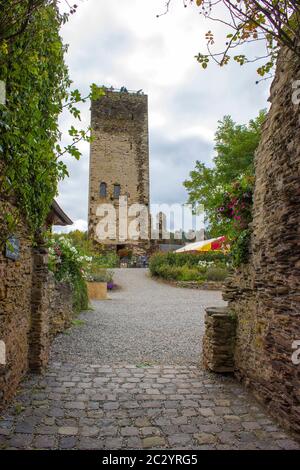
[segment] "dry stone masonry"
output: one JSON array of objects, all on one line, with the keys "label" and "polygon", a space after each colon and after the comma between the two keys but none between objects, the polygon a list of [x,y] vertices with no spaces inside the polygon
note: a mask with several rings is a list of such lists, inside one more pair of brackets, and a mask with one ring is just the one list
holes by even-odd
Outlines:
[{"label": "dry stone masonry", "polygon": [[206,309],[205,322],[206,331],[203,340],[203,364],[205,368],[214,372],[224,373],[233,372],[234,370],[234,354],[236,331],[236,320],[235,316],[231,315],[229,310],[225,308],[210,307]]},{"label": "dry stone masonry", "polygon": [[[10,399],[14,393],[21,379],[27,371],[28,367],[28,358],[29,350],[28,339],[30,326],[31,310],[31,294],[33,263],[32,258],[31,245],[25,224],[20,224],[19,229],[16,235],[21,241],[20,246],[20,255],[19,260],[15,261],[10,260],[0,253],[0,340],[4,341],[6,348],[6,365],[0,365],[0,404]],[[0,209],[2,213],[8,210],[8,206],[0,201]]]},{"label": "dry stone masonry", "polygon": [[235,353],[235,367],[237,376],[252,388],[257,396],[267,404],[269,411],[286,426],[300,432],[300,366],[292,362],[293,342],[300,339],[300,180],[300,106],[292,102],[293,83],[300,78],[300,61],[295,59],[290,51],[283,50],[279,57],[276,74],[271,90],[271,107],[263,129],[262,137],[255,159],[256,178],[253,214],[253,231],[250,262],[231,278],[228,281],[224,296],[229,302],[230,309],[235,311],[238,317],[237,337]]},{"label": "dry stone masonry", "polygon": [[[72,316],[72,295],[71,288],[67,285],[62,285],[55,282],[52,274],[47,267],[47,250],[42,247],[33,249],[31,240],[25,223],[20,223],[15,235],[19,241],[20,249],[19,258],[15,261],[5,256],[4,249],[0,253],[0,341],[4,341],[6,352],[6,364],[0,364],[0,409],[12,398],[21,380],[29,369],[39,372],[45,367],[48,361],[49,351],[52,338],[59,332],[63,331],[70,324]],[[7,211],[7,204],[0,202],[0,211]]]}]

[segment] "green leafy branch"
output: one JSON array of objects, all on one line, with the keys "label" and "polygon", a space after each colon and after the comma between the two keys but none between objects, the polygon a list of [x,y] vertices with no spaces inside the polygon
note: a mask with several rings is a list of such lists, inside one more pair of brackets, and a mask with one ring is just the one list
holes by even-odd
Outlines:
[{"label": "green leafy branch", "polygon": [[[280,48],[284,46],[291,50],[295,56],[300,57],[299,43],[300,39],[300,7],[299,0],[189,0],[183,0],[185,8],[189,3],[195,5],[201,15],[213,22],[221,23],[227,29],[224,46],[219,53],[214,51],[215,39],[214,34],[210,29],[206,34],[207,53],[199,53],[195,57],[204,70],[212,60],[220,66],[227,65],[232,59],[239,64],[243,65],[251,62],[264,61],[262,65],[258,67],[257,72],[262,77],[269,73],[276,61]],[[265,46],[265,52],[258,56],[250,57],[234,51],[248,44],[260,42]],[[168,0],[164,12],[160,16],[167,14],[174,0]]]},{"label": "green leafy branch", "polygon": [[[81,155],[78,146],[80,141],[90,141],[90,129],[76,130],[74,126],[68,131],[71,143],[61,148],[59,143],[62,137],[58,122],[59,115],[66,106],[72,116],[80,120],[80,111],[76,105],[91,99],[99,99],[103,94],[103,90],[93,84],[88,95],[82,97],[78,90],[70,91],[71,82],[64,59],[66,48],[60,36],[60,28],[66,19],[65,15],[61,15],[53,2],[46,2],[47,4],[35,10],[24,32],[16,36],[13,41],[0,41],[0,79],[6,83],[6,105],[0,105],[0,151],[1,155],[0,176],[0,200],[13,202],[7,209],[17,223],[16,214],[9,209],[13,204],[18,210],[19,220],[25,219],[32,235],[38,234],[46,219],[52,202],[57,193],[58,182],[69,174],[62,157],[68,154],[78,159]],[[1,231],[1,239],[7,238],[7,232],[15,229],[12,223],[3,220],[0,225],[8,228]],[[8,0],[6,4],[14,5],[15,0]]]}]

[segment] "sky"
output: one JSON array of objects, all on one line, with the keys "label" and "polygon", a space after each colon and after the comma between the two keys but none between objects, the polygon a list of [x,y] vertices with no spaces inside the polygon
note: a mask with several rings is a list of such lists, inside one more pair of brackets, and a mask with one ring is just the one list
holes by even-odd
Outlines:
[{"label": "sky", "polygon": [[[150,195],[152,203],[185,203],[188,197],[183,184],[198,159],[211,166],[214,153],[214,135],[219,121],[225,115],[231,115],[236,122],[246,123],[257,115],[260,109],[266,108],[270,83],[265,81],[257,85],[256,65],[252,64],[242,67],[235,63],[221,68],[213,64],[204,71],[194,57],[199,52],[206,52],[205,32],[213,28],[221,48],[226,32],[221,24],[208,22],[200,15],[197,6],[183,7],[182,0],[173,0],[172,7],[167,15],[156,18],[165,9],[165,0],[79,0],[77,12],[62,29],[63,40],[69,47],[66,58],[74,88],[78,88],[83,94],[87,94],[91,83],[119,88],[123,86],[131,90],[142,90],[148,95],[149,105],[150,171]],[[89,145],[85,143],[80,146],[82,157],[79,162],[68,156],[66,160],[70,176],[59,184],[58,202],[74,222],[72,229],[87,230]],[[90,106],[87,102],[82,108],[82,120],[79,126],[86,127],[90,124]],[[72,122],[71,118],[65,114],[60,119],[61,130],[65,135]]]}]

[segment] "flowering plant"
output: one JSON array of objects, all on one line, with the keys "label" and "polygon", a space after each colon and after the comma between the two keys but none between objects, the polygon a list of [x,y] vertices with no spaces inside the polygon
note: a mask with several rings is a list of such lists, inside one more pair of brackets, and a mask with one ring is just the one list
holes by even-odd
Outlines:
[{"label": "flowering plant", "polygon": [[87,276],[87,272],[92,261],[92,257],[81,254],[72,244],[69,239],[62,236],[57,239],[51,238],[48,245],[49,268],[54,274],[57,280],[59,281],[72,283],[74,276],[80,276],[85,280]]},{"label": "flowering plant", "polygon": [[211,266],[214,266],[215,264],[215,262],[213,261],[199,260],[198,262],[198,266],[202,268],[207,268]]},{"label": "flowering plant", "polygon": [[73,298],[74,310],[79,312],[79,311],[88,309],[88,299],[86,283],[87,274],[93,258],[82,254],[72,244],[69,239],[63,236],[58,237],[52,236],[48,240],[48,264],[49,270],[53,272],[57,281],[62,282],[67,282],[71,285],[73,293]]},{"label": "flowering plant", "polygon": [[231,246],[231,252],[234,264],[238,265],[247,260],[250,237],[250,232],[249,225],[252,220],[253,191],[254,183],[254,178],[249,176],[244,176],[234,182],[229,186],[223,196],[222,205],[217,208],[218,219],[226,222],[227,232],[227,236]]}]

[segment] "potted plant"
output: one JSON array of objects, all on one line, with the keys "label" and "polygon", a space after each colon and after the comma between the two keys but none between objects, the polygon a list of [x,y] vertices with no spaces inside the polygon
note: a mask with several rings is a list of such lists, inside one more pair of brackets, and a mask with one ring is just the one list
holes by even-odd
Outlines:
[{"label": "potted plant", "polygon": [[88,275],[87,282],[88,295],[90,300],[107,300],[107,286],[109,279],[108,273],[107,273],[106,269],[99,269],[99,270],[92,272]]}]

